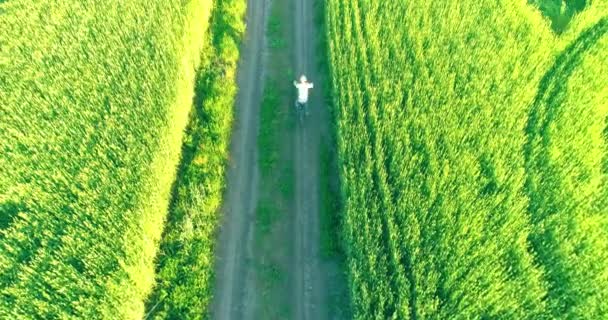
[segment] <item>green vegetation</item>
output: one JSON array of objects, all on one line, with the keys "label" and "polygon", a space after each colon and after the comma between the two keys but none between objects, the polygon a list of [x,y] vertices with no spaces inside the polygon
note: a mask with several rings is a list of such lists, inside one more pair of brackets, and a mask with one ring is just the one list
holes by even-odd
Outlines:
[{"label": "green vegetation", "polygon": [[354,316],[358,319],[563,319],[599,319],[608,316],[607,210],[606,139],[607,101],[606,18],[605,2],[594,2],[556,39],[534,7],[511,1],[456,1],[452,2],[327,0],[326,21],[335,107],[344,212],[342,234],[347,261]]},{"label": "green vegetation", "polygon": [[551,22],[551,26],[555,32],[562,33],[574,16],[582,11],[591,0],[529,0],[528,2],[538,7],[542,14],[548,18]]},{"label": "green vegetation", "polygon": [[606,171],[602,172],[602,161],[606,158],[607,145],[603,137],[608,113],[608,64],[605,59],[608,48],[608,19],[603,19],[584,32],[567,48],[558,57],[541,82],[538,94],[532,107],[528,130],[529,140],[527,152],[528,192],[533,223],[531,242],[537,254],[539,264],[544,267],[549,288],[549,299],[551,315],[555,318],[576,319],[601,319],[608,316],[608,260],[608,210],[602,188],[606,188]]},{"label": "green vegetation", "polygon": [[180,2],[162,1],[30,1],[12,0],[0,4],[0,168],[0,319],[40,318],[45,319],[141,319],[144,315],[144,302],[154,284],[154,262],[178,162],[184,129],[191,108],[194,82],[211,5],[205,0]]},{"label": "green vegetation", "polygon": [[[329,132],[321,137],[321,141],[319,154],[320,158],[320,197],[321,253],[326,258],[338,258],[342,263],[343,257],[343,253],[341,249],[340,233],[341,213],[342,213],[338,169],[338,156],[336,152],[336,128],[333,122],[330,125]],[[315,9],[314,21],[320,34],[315,37],[315,46],[321,50],[318,54],[316,63],[324,76],[328,79],[329,71],[329,58],[325,49],[327,47],[326,26],[324,22],[325,16],[326,4],[326,0],[315,0],[314,11]],[[329,81],[324,81],[322,87],[317,86],[316,90],[322,94],[324,102],[328,109],[328,116],[332,119],[334,109],[331,105],[333,104],[331,86]],[[345,296],[339,297],[344,302],[350,300]],[[341,309],[347,310],[346,306]]]},{"label": "green vegetation", "polygon": [[[284,157],[285,151],[283,147],[285,133],[289,128],[289,110],[284,102],[285,92],[280,90],[273,77],[269,76],[266,80],[261,106],[258,136],[258,159],[262,182],[263,193],[257,207],[256,216],[257,225],[256,229],[257,239],[259,241],[270,233],[276,220],[284,213],[284,203],[293,197],[294,187],[292,168],[291,163],[279,161]],[[284,41],[278,37],[270,37],[269,41]],[[270,21],[276,19],[271,17]]]},{"label": "green vegetation", "polygon": [[203,51],[202,62],[197,81],[195,103],[184,142],[182,165],[179,172],[158,259],[157,282],[156,290],[147,303],[149,319],[200,319],[207,318],[212,295],[214,246],[216,226],[219,221],[218,211],[221,201],[224,184],[225,168],[228,157],[229,134],[232,127],[232,111],[236,90],[236,69],[239,56],[238,46],[244,31],[243,17],[246,3],[242,0],[215,0],[209,31],[205,37],[206,45]]},{"label": "green vegetation", "polygon": [[263,176],[272,176],[272,170],[280,166],[279,159],[279,147],[281,139],[280,128],[285,114],[287,110],[281,106],[281,101],[277,85],[273,83],[273,79],[269,79],[265,87],[263,97],[260,113],[260,124],[258,136],[258,148],[260,151],[259,157],[260,165],[260,170]]},{"label": "green vegetation", "polygon": [[320,211],[321,217],[321,250],[324,257],[341,256],[339,237],[339,231],[340,223],[338,214],[340,211],[340,195],[337,186],[333,185],[332,174],[333,170],[332,166],[334,162],[332,158],[332,154],[328,145],[322,145],[320,151],[320,183],[321,189],[320,193],[321,205]]}]

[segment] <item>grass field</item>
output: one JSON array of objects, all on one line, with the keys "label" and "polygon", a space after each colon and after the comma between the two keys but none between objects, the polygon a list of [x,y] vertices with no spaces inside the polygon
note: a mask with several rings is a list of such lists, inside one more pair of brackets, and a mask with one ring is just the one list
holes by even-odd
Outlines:
[{"label": "grass field", "polygon": [[44,318],[125,319],[141,319],[144,314],[144,301],[154,285],[154,262],[169,201],[170,191],[175,175],[184,130],[192,104],[195,72],[199,63],[211,3],[205,0],[181,2],[115,1],[12,1],[0,3],[0,168],[0,319]]},{"label": "grass field", "polygon": [[504,1],[404,2],[327,0],[326,23],[336,117],[344,209],[343,234],[354,314],[356,319],[532,319],[554,318],[599,319],[607,316],[606,210],[606,91],[608,87],[606,68],[605,2],[594,2],[555,33],[536,7],[520,2]]}]

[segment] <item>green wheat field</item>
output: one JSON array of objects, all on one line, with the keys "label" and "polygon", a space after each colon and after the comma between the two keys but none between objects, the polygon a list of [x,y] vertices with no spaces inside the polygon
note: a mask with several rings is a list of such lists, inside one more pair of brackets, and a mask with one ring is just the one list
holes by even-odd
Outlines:
[{"label": "green wheat field", "polygon": [[[329,99],[335,133],[340,186],[335,225],[343,258],[353,319],[608,319],[608,0],[315,0],[323,12],[321,37],[328,65]],[[0,319],[209,319],[213,288],[216,232],[220,221],[236,93],[239,49],[246,34],[246,0],[107,0],[51,1],[0,0]]]}]

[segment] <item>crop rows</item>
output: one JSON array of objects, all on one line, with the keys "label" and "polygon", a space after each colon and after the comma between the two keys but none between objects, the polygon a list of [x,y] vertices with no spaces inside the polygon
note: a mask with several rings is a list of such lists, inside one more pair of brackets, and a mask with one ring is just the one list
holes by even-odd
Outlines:
[{"label": "crop rows", "polygon": [[[448,2],[400,1],[327,0],[326,20],[333,93],[335,103],[344,208],[343,234],[354,313],[357,319],[475,319],[479,318],[532,319],[567,316],[566,311],[553,307],[576,296],[561,298],[552,277],[550,258],[554,245],[542,240],[547,232],[536,208],[538,203],[550,200],[551,194],[562,190],[534,190],[529,186],[532,179],[552,179],[537,169],[537,154],[554,152],[555,146],[541,145],[541,150],[530,150],[535,137],[527,124],[532,109],[549,108],[539,91],[554,60],[555,38],[534,7],[510,1],[458,1]],[[591,66],[602,61],[601,47],[596,47],[597,54],[571,75],[568,97],[554,103],[569,105],[582,100],[576,110],[592,108],[584,114],[595,118],[577,124],[593,132],[593,142],[581,145],[581,153],[594,152],[589,163],[593,192],[607,179],[597,164],[606,154],[606,140],[601,139],[601,126],[605,124],[605,78],[599,77],[591,88],[593,99],[585,100],[582,88],[590,87],[584,80],[598,75]],[[593,264],[596,277],[568,290],[584,286],[595,311],[574,314],[590,319],[606,315],[601,283],[591,283],[606,279],[606,264],[597,252],[606,241],[595,235],[588,248],[594,257],[586,260]],[[592,228],[597,236],[605,231],[605,220],[597,219],[574,225],[580,235]],[[568,134],[559,133],[559,148],[565,148],[566,142],[579,141],[587,136],[571,127]],[[595,193],[594,208],[606,214],[605,198]],[[563,181],[574,195],[577,181],[571,176]],[[563,174],[573,175],[572,168],[555,162],[554,167],[565,168]],[[561,120],[560,126],[572,126],[565,120]],[[582,270],[587,266],[579,265],[575,269]]]},{"label": "crop rows", "polygon": [[192,105],[194,74],[199,62],[211,4],[206,0],[180,2],[162,1],[29,1],[11,0],[0,4],[0,195],[0,319],[62,319],[71,318],[94,319],[141,319],[144,314],[144,302],[154,284],[154,263],[179,156],[184,128]]}]

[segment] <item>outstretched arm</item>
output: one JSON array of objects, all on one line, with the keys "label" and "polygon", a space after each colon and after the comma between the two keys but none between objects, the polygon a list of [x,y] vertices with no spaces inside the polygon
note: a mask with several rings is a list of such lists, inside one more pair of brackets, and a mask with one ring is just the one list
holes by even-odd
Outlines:
[{"label": "outstretched arm", "polygon": [[297,86],[297,81],[293,80],[295,81],[293,83],[296,88]]}]

